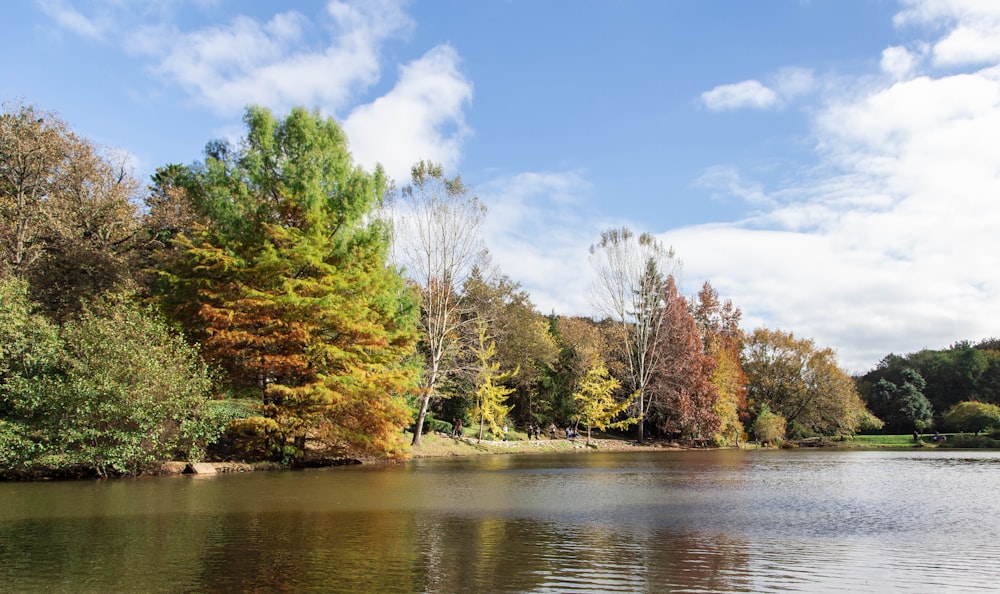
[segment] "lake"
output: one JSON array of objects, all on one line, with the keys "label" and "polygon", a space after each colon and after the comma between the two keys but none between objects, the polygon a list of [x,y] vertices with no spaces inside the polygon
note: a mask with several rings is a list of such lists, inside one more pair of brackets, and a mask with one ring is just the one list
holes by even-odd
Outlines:
[{"label": "lake", "polygon": [[762,450],[552,454],[414,460],[407,465],[77,482],[0,483],[0,591],[27,592],[767,592],[988,592],[1000,587],[1000,451],[910,451]]}]

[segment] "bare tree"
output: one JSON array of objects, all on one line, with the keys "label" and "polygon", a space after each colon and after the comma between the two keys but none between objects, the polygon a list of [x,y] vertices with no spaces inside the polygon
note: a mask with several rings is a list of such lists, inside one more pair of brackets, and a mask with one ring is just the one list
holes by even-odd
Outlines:
[{"label": "bare tree", "polygon": [[454,347],[461,325],[468,322],[471,316],[463,316],[464,306],[460,289],[475,268],[485,264],[488,254],[480,230],[487,210],[476,196],[472,195],[459,177],[446,178],[440,165],[421,161],[412,168],[412,183],[403,189],[390,207],[396,235],[393,250],[396,262],[404,267],[403,274],[420,287],[422,347],[426,365],[420,383],[420,404],[412,445],[421,446],[421,435],[430,402],[436,396],[435,387],[445,373],[450,353]]},{"label": "bare tree", "polygon": [[590,259],[596,273],[592,294],[593,303],[600,312],[617,323],[619,328],[617,345],[613,345],[626,363],[625,385],[629,392],[637,394],[635,401],[638,413],[637,434],[639,443],[644,441],[644,418],[649,412],[652,399],[648,389],[665,351],[658,347],[668,334],[670,317],[665,315],[667,306],[662,299],[666,279],[679,269],[680,264],[671,248],[667,248],[649,233],[643,233],[637,236],[626,228],[603,231],[600,242],[590,247]]}]

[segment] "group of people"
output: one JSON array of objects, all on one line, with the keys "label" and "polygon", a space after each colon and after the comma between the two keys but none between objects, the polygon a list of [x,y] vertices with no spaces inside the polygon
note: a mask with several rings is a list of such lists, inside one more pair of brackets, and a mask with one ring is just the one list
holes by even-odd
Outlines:
[{"label": "group of people", "polygon": [[[533,439],[540,440],[542,429],[541,425],[537,425],[529,424],[526,430],[529,440]],[[579,437],[579,433],[574,429],[567,426],[565,430],[565,435],[567,439],[571,439]],[[557,428],[554,423],[549,426],[548,431],[550,439],[556,439]]]},{"label": "group of people", "polygon": [[[529,440],[533,439],[538,440],[542,439],[542,429],[541,425],[529,424],[526,430]],[[452,422],[452,437],[462,438],[463,434],[463,424],[461,418],[454,418]],[[565,435],[566,439],[573,439],[579,437],[579,433],[573,428],[567,426],[565,430]],[[556,439],[557,429],[556,425],[553,423],[548,427],[549,439]],[[505,422],[502,429],[502,441],[508,441],[508,427]]]}]

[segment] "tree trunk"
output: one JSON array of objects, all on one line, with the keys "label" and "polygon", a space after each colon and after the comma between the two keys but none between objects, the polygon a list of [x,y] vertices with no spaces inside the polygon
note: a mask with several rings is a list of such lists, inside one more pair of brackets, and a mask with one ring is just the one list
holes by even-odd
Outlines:
[{"label": "tree trunk", "polygon": [[639,445],[643,445],[645,443],[644,426],[644,420],[641,415],[637,423],[637,441]]},{"label": "tree trunk", "polygon": [[413,438],[411,442],[411,446],[418,447],[422,445],[421,439],[425,418],[427,413],[430,397],[429,390],[422,398],[421,406],[415,425]]}]

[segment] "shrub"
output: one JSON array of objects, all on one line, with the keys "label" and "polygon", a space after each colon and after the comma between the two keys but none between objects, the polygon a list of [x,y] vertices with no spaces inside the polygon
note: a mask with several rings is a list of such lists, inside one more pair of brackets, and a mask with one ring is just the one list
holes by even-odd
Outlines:
[{"label": "shrub", "polygon": [[753,424],[752,429],[758,441],[764,442],[779,443],[785,437],[786,429],[786,420],[783,416],[772,413],[767,405],[764,405]]},{"label": "shrub", "polygon": [[978,434],[982,430],[990,428],[1000,428],[1000,406],[974,401],[965,401],[957,404],[950,409],[942,419],[942,424],[945,429],[956,432],[969,432]]},{"label": "shrub", "polygon": [[207,398],[214,379],[196,350],[168,328],[154,313],[122,296],[104,301],[57,331],[32,312],[24,290],[5,293],[18,303],[5,305],[0,313],[0,338],[14,338],[2,352],[4,376],[0,389],[0,400],[6,420],[0,438],[10,446],[3,448],[3,470],[90,468],[100,476],[141,473],[147,464],[177,455],[190,459],[200,459],[208,443],[217,438],[225,424],[224,416],[211,413]]}]

